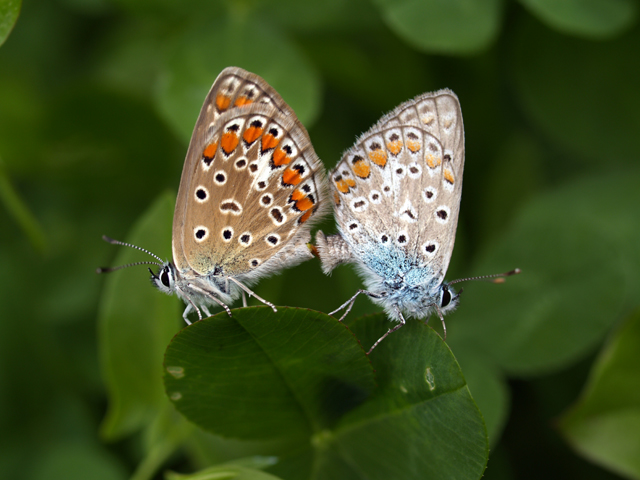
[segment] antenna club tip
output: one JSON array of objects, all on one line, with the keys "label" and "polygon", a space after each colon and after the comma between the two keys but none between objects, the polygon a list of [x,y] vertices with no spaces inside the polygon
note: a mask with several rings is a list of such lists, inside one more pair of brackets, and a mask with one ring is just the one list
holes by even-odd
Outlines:
[{"label": "antenna club tip", "polygon": [[523,271],[519,268],[515,268],[515,269],[508,273],[509,276],[517,274],[519,274]]},{"label": "antenna club tip", "polygon": [[108,272],[109,268],[103,267],[99,267],[97,268],[96,269],[96,273],[99,274]]},{"label": "antenna club tip", "polygon": [[116,241],[110,237],[109,237],[106,235],[102,235],[102,239],[107,242],[112,244],[116,243]]}]

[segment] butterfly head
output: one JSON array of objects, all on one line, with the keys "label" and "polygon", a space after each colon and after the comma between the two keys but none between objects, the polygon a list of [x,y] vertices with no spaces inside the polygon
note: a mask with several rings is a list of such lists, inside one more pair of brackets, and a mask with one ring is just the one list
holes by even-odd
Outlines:
[{"label": "butterfly head", "polygon": [[167,261],[162,264],[157,274],[155,274],[149,267],[149,271],[151,274],[151,281],[154,286],[164,293],[171,295],[176,291],[176,269],[172,262]]},{"label": "butterfly head", "polygon": [[443,315],[449,312],[454,310],[457,306],[459,302],[459,297],[463,290],[461,288],[460,292],[456,293],[450,285],[444,282],[440,286],[439,292],[440,296],[439,295],[438,307],[440,311]]}]

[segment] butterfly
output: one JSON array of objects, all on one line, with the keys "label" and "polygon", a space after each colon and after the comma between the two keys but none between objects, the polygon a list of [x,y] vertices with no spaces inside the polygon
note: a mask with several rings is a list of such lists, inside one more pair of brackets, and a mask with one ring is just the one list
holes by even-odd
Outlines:
[{"label": "butterfly", "polygon": [[388,335],[405,325],[405,317],[428,318],[434,311],[440,317],[446,335],[443,316],[458,306],[459,296],[450,285],[460,280],[447,283],[444,279],[453,250],[461,198],[465,152],[463,120],[458,98],[452,91],[446,89],[423,94],[402,104],[384,116],[347,151],[329,177],[333,195],[335,216],[339,232],[331,237],[318,232],[316,236],[316,247],[324,272],[328,274],[340,263],[353,263],[366,285],[366,290],[361,289],[331,315],[343,309],[342,321],[351,309],[358,295],[364,294],[383,307],[390,318],[398,322],[371,347],[368,354]]},{"label": "butterfly", "polygon": [[[325,171],[311,144],[308,133],[295,114],[276,91],[261,77],[237,67],[228,67],[220,73],[206,97],[193,131],[182,173],[173,220],[172,241],[173,261],[165,261],[142,248],[105,237],[106,241],[139,249],[154,256],[159,262],[137,262],[158,265],[157,274],[150,270],[152,283],[162,292],[176,295],[186,303],[183,319],[189,324],[188,314],[194,310],[202,320],[201,309],[210,317],[209,306],[220,305],[231,316],[229,305],[241,295],[246,306],[245,292],[277,311],[274,305],[256,295],[248,287],[259,279],[314,257],[308,247],[311,224],[322,216],[327,207]],[[101,273],[121,267],[98,269]]]}]

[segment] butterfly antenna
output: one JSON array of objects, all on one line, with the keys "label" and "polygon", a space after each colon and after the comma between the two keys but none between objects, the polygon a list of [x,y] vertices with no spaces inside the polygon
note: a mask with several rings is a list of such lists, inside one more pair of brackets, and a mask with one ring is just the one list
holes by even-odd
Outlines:
[{"label": "butterfly antenna", "polygon": [[102,237],[104,241],[116,245],[118,245],[130,247],[146,253],[152,256],[158,260],[159,262],[163,263],[163,261],[160,257],[145,249],[141,247],[128,243],[116,240],[109,237],[105,235],[102,236]]},{"label": "butterfly antenna", "polygon": [[163,265],[157,262],[147,261],[140,261],[142,262],[137,262],[123,265],[115,267],[100,267],[96,269],[96,273],[108,273],[122,269],[134,266],[146,264],[152,264],[157,266],[161,266]]},{"label": "butterfly antenna", "polygon": [[448,286],[449,285],[466,281],[479,280],[486,280],[496,284],[500,283],[504,283],[506,277],[507,277],[521,273],[521,269],[517,268],[516,269],[503,273],[488,275],[472,277],[464,278],[455,280],[448,282]]},{"label": "butterfly antenna", "polygon": [[152,256],[157,259],[161,263],[149,261],[144,261],[132,263],[115,267],[101,267],[96,269],[96,273],[107,273],[137,265],[150,264],[161,266],[163,265],[163,260],[159,257],[151,252],[141,247],[128,243],[116,240],[109,237],[104,234],[102,237],[104,241],[112,244],[130,247],[146,253]]}]

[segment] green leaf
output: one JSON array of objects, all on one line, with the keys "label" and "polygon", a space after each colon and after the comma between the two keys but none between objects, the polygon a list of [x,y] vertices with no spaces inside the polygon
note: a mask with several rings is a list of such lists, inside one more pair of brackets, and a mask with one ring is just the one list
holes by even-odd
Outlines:
[{"label": "green leaf", "polygon": [[181,474],[173,472],[168,472],[164,475],[166,480],[278,480],[279,477],[257,470],[233,464],[224,465],[211,467],[192,474]]},{"label": "green leaf", "polygon": [[[167,393],[178,409],[194,423],[225,436],[252,439],[266,438],[297,439],[299,447],[280,457],[278,463],[268,470],[287,478],[349,479],[354,478],[386,479],[391,478],[479,478],[484,470],[488,453],[486,430],[480,413],[471,396],[455,359],[437,334],[420,322],[412,322],[385,340],[369,357],[378,374],[376,395],[367,397],[373,386],[372,371],[366,356],[351,332],[333,318],[313,311],[282,309],[274,314],[267,306],[233,310],[233,319],[222,313],[184,329],[169,346],[165,358]],[[371,345],[390,325],[382,314],[363,318],[356,322],[355,336],[366,346]]]},{"label": "green leaf", "polygon": [[0,46],[5,42],[17,21],[21,8],[22,0],[0,0]]},{"label": "green leaf", "polygon": [[234,310],[232,319],[224,312],[185,328],[171,343],[165,357],[165,382],[168,396],[186,417],[206,430],[233,438],[262,439],[284,436],[304,436],[331,427],[346,410],[363,401],[373,389],[373,371],[348,330],[342,325],[324,314],[303,310],[280,308],[276,314],[267,306]]},{"label": "green leaf", "polygon": [[[422,479],[480,478],[485,468],[488,454],[488,440],[483,418],[470,393],[460,368],[450,350],[437,333],[417,320],[410,320],[406,325],[380,343],[369,356],[376,371],[378,387],[376,394],[367,402],[347,415],[336,430],[333,442],[323,442],[328,460],[337,455],[354,471],[360,473],[358,478],[387,479],[391,478]],[[383,314],[358,318],[351,328],[359,340],[367,349],[392,325]]]},{"label": "green leaf", "polygon": [[632,26],[636,18],[637,12],[637,2],[632,0],[519,0],[533,14],[549,26],[563,32],[580,36],[596,38],[604,38],[618,34]]},{"label": "green leaf", "polygon": [[523,209],[510,229],[501,237],[488,246],[473,273],[482,274],[495,273],[517,267],[522,268],[522,274],[508,279],[504,284],[496,285],[480,282],[466,286],[459,309],[448,321],[448,341],[454,351],[469,350],[515,375],[531,375],[568,365],[591,352],[612,325],[640,294],[640,254],[637,248],[640,226],[635,220],[640,199],[640,174],[635,170],[608,175],[599,175],[568,184],[533,200]]},{"label": "green leaf", "polygon": [[[515,93],[525,114],[545,134],[563,149],[578,156],[579,161],[590,161],[599,168],[610,168],[615,165],[637,163],[640,158],[640,136],[628,133],[640,130],[640,117],[634,113],[640,110],[640,71],[637,67],[637,56],[640,49],[640,29],[635,29],[613,41],[597,42],[569,38],[545,28],[536,22],[528,20],[518,25],[512,44],[510,65],[514,82]],[[558,161],[551,165],[551,173],[557,175],[559,166],[571,167],[558,152]]]},{"label": "green leaf", "polygon": [[[149,285],[148,274],[144,268],[138,267],[108,274],[100,307],[99,320],[99,345],[103,375],[106,382],[109,396],[109,407],[101,428],[103,437],[113,440],[136,431],[154,419],[166,401],[162,386],[162,364],[163,352],[180,325],[179,303],[176,298],[163,295]],[[171,243],[171,220],[173,212],[174,195],[165,193],[153,205],[137,224],[127,241],[156,253],[168,253]],[[153,259],[139,251],[125,247],[118,247],[120,251],[114,265],[122,265],[136,261]]]},{"label": "green leaf", "polygon": [[320,82],[312,66],[297,47],[278,30],[254,18],[230,19],[224,16],[221,20],[198,27],[190,28],[183,36],[172,39],[168,58],[159,91],[158,102],[160,112],[185,141],[189,139],[206,95],[218,74],[227,66],[238,66],[260,75],[275,88],[296,113],[301,122],[308,127],[318,114],[320,102]]},{"label": "green leaf", "polygon": [[636,310],[624,323],[610,340],[596,360],[586,387],[578,403],[561,419],[560,428],[569,443],[586,458],[627,478],[640,478],[640,390],[638,386],[640,382],[640,348],[640,310]]},{"label": "green leaf", "polygon": [[495,39],[498,33],[502,16],[503,4],[502,0],[464,0],[452,1],[430,0],[375,0],[385,21],[394,32],[413,46],[426,52],[446,54],[467,54],[479,52],[487,48]]}]

